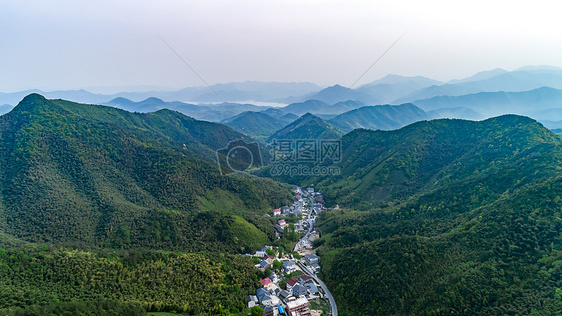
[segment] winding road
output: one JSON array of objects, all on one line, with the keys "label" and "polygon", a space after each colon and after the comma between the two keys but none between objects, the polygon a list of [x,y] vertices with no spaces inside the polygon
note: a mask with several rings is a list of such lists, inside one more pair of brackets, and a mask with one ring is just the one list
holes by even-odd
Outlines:
[{"label": "winding road", "polygon": [[332,316],[336,316],[338,315],[337,306],[335,301],[331,293],[328,288],[322,280],[321,280],[313,273],[303,264],[302,263],[297,261],[297,263],[302,270],[308,275],[312,277],[320,286],[324,291],[325,295],[328,299],[330,307],[330,311]]}]

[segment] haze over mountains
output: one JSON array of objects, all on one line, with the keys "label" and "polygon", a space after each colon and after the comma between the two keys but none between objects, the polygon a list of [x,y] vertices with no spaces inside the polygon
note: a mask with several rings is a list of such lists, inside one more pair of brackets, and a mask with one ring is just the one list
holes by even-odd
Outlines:
[{"label": "haze over mountains", "polygon": [[[307,113],[313,114],[327,120],[332,119],[336,116],[361,107],[387,104],[396,105],[408,103],[414,104],[426,112],[426,118],[445,118],[482,119],[503,114],[517,114],[529,116],[543,122],[550,128],[562,128],[562,69],[548,66],[528,66],[511,71],[496,69],[481,72],[467,78],[452,80],[446,83],[423,77],[407,77],[395,75],[388,75],[381,79],[352,89],[338,84],[324,88],[312,83],[249,82],[218,84],[211,86],[220,98],[207,87],[191,87],[175,91],[124,92],[108,95],[90,93],[84,90],[40,92],[48,98],[59,98],[85,103],[104,104],[135,112],[153,112],[165,108],[178,111],[193,118],[215,122],[224,121],[248,111],[259,112],[270,109],[275,109],[289,118],[295,119]],[[6,113],[27,94],[39,91],[23,91],[11,93],[0,93],[0,113]],[[377,121],[370,124],[360,124],[364,127],[388,129],[384,124]]]}]

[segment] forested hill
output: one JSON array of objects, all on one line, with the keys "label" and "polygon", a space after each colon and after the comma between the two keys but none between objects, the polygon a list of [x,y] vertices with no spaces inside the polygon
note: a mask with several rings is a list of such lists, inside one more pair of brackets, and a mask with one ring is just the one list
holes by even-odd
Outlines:
[{"label": "forested hill", "polygon": [[389,105],[367,106],[363,107],[343,113],[329,120],[329,122],[345,132],[349,132],[355,129],[362,128],[374,130],[390,130],[397,129],[415,122],[427,119],[427,114],[420,108],[412,104],[403,104],[401,105]]},{"label": "forested hill", "polygon": [[417,123],[393,132],[354,131],[344,137],[344,175],[341,179],[324,180],[324,192],[340,197],[344,205],[357,210],[334,210],[317,220],[323,237],[319,241],[323,275],[336,297],[342,315],[557,315],[562,309],[562,241],[561,237],[562,225],[562,140],[533,120],[518,116],[503,116],[483,121],[441,120]]},{"label": "forested hill", "polygon": [[274,133],[269,139],[271,141],[277,139],[338,139],[343,133],[342,131],[329,123],[318,117],[309,113],[307,113],[298,119]]},{"label": "forested hill", "polygon": [[493,186],[493,190],[502,192],[527,183],[545,176],[553,176],[562,151],[560,138],[535,121],[526,117],[509,115],[477,122],[461,120],[444,119],[418,122],[396,131],[381,131],[355,130],[342,137],[342,152],[341,175],[307,180],[311,183],[319,183],[319,187],[330,196],[330,200],[356,208],[362,205],[408,198],[414,195],[468,180],[478,183],[484,180],[497,181]]},{"label": "forested hill", "polygon": [[[222,176],[217,166],[215,150],[224,147],[232,140],[248,138],[223,125],[199,121],[169,110],[140,114],[103,106],[79,104],[60,100],[48,100],[37,94],[28,95],[15,109],[0,118],[0,239],[4,244],[18,245],[24,242],[79,242],[95,246],[124,248],[139,247],[181,250],[219,249],[238,252],[249,246],[254,247],[270,238],[248,221],[260,226],[261,211],[284,204],[291,199],[289,188],[268,179],[236,175]],[[247,235],[255,238],[240,238]]]},{"label": "forested hill", "polygon": [[221,121],[221,123],[249,136],[266,138],[293,121],[289,120],[286,120],[282,118],[276,118],[262,112],[247,111],[233,117]]}]

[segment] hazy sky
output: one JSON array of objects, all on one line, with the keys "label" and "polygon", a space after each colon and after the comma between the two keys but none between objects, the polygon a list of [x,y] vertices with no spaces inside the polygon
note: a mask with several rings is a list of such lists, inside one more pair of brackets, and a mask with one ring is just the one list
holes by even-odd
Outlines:
[{"label": "hazy sky", "polygon": [[203,84],[160,39],[160,35],[210,84],[249,80],[270,81],[309,81],[324,85],[340,84],[349,86],[402,34],[409,30],[404,36],[357,85],[370,82],[390,73],[410,76],[421,75],[440,80],[448,80],[469,76],[479,71],[500,67],[509,70],[528,65],[550,65],[562,67],[562,29],[561,8],[556,1],[331,1],[327,0],[309,1],[236,1],[232,0],[210,1],[148,1],[62,0],[12,1],[0,0],[0,91],[5,92],[34,88],[48,90],[86,88],[98,86],[134,86],[138,85],[172,87],[199,86]]}]

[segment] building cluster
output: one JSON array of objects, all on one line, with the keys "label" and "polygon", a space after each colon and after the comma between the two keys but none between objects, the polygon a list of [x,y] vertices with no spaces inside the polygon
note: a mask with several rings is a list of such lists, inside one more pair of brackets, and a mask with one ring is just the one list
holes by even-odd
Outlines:
[{"label": "building cluster", "polygon": [[[293,214],[297,217],[297,221],[294,225],[294,230],[297,232],[304,232],[314,226],[317,215],[323,210],[325,209],[324,204],[324,199],[322,194],[318,192],[315,192],[313,188],[308,188],[304,191],[297,187],[295,191],[295,200],[291,206],[284,206],[273,210],[272,215],[275,217],[289,217]],[[275,233],[279,239],[284,231],[289,224],[285,219],[279,219],[274,226]],[[271,217],[270,213],[265,215]]]},{"label": "building cluster", "polygon": [[[258,305],[264,309],[266,316],[270,316],[285,315],[284,312],[288,315],[294,315],[307,316],[311,315],[309,303],[309,299],[320,297],[321,294],[313,278],[307,275],[303,275],[299,277],[287,280],[285,289],[281,289],[276,283],[279,279],[275,276],[260,280],[263,287],[256,290],[256,295],[250,295],[248,298],[248,309]],[[296,272],[296,264],[292,262],[283,265],[284,270],[286,266]],[[286,273],[292,270],[287,270]]]},{"label": "building cluster", "polygon": [[[281,270],[278,275],[273,271],[269,277],[260,280],[262,287],[257,290],[256,295],[248,296],[248,309],[257,305],[263,308],[266,316],[286,315],[293,316],[310,316],[311,312],[308,299],[322,298],[323,294],[320,290],[320,286],[313,277],[306,274],[286,280],[289,275],[302,270],[299,264],[306,265],[306,270],[316,273],[320,273],[319,257],[313,253],[313,246],[312,241],[320,237],[319,231],[313,227],[317,216],[324,208],[324,200],[321,193],[315,192],[312,187],[305,190],[295,187],[295,202],[290,206],[285,206],[273,210],[272,216],[288,217],[292,214],[298,215],[297,221],[294,225],[296,232],[306,232],[303,238],[296,243],[295,250],[303,255],[299,263],[290,254],[280,258],[271,255],[272,246],[263,246],[253,255],[262,259],[255,267],[263,271],[272,268],[275,260],[279,260],[281,264]],[[285,218],[280,218],[274,226],[277,234],[281,235],[289,224]],[[279,286],[282,280],[286,281],[284,289]]]}]

